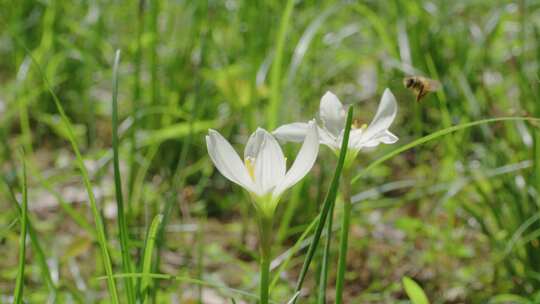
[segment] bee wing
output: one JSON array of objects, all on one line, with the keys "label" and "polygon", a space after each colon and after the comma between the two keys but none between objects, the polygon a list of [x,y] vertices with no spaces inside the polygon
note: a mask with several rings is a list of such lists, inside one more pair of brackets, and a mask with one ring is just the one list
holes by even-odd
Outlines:
[{"label": "bee wing", "polygon": [[435,91],[439,90],[442,86],[442,85],[439,81],[431,79],[425,78],[424,81],[425,85],[424,86],[426,91]]}]

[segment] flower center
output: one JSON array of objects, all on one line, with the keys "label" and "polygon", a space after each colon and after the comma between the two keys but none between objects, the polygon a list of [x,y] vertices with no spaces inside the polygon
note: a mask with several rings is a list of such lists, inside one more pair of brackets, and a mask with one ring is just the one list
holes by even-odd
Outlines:
[{"label": "flower center", "polygon": [[353,122],[352,127],[352,129],[361,129],[363,131],[368,128],[367,124],[360,124],[360,121],[357,119],[356,118]]},{"label": "flower center", "polygon": [[247,157],[245,160],[245,165],[249,175],[253,181],[255,181],[255,177],[254,166],[255,159],[250,157]]}]

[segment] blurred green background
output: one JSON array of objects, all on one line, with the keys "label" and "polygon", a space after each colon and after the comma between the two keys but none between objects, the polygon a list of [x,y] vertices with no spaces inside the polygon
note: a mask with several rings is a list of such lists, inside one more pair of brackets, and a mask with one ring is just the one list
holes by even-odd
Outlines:
[{"label": "blurred green background", "polygon": [[[65,129],[39,66],[71,120],[105,224],[115,271],[121,273],[112,161],[111,132],[112,65],[116,48],[121,50],[119,73],[120,165],[133,260],[139,260],[150,220],[163,211],[166,223],[157,241],[159,256],[154,261],[155,272],[186,276],[255,293],[257,288],[257,260],[256,227],[248,196],[216,172],[207,155],[204,136],[208,128],[218,129],[240,151],[248,135],[259,126],[270,129],[289,122],[312,119],[318,109],[320,97],[329,89],[347,103],[355,103],[355,117],[369,123],[384,88],[390,88],[399,102],[398,117],[390,130],[400,138],[398,144],[360,153],[357,159],[358,173],[372,161],[403,144],[452,125],[501,116],[540,116],[540,1],[457,0],[453,1],[260,1],[220,0],[182,1],[164,0],[118,1],[0,0],[0,154],[2,182],[0,194],[0,302],[9,302],[17,273],[19,226],[14,200],[20,200],[20,148],[24,148],[28,163],[30,219],[42,248],[45,266],[30,245],[26,257],[25,298],[30,302],[88,303],[108,301],[106,282],[96,278],[104,274],[88,200]],[[537,125],[519,121],[486,124],[449,135],[407,151],[377,167],[353,187],[355,201],[346,280],[346,303],[409,303],[400,282],[403,275],[417,280],[433,303],[537,303],[540,298],[540,132]],[[314,170],[281,201],[275,226],[275,266],[318,213],[337,161],[329,149],[322,148]],[[176,280],[155,280],[151,288],[156,303],[227,303],[231,297],[250,302],[235,293]],[[272,298],[281,304],[289,299],[305,253],[301,251],[290,260],[272,292]],[[419,74],[441,81],[444,88],[416,104],[414,94],[403,88],[402,77]],[[308,276],[303,303],[315,303],[318,256]],[[40,274],[46,267],[59,291],[52,300],[51,287]],[[298,145],[285,145],[290,160]],[[339,198],[335,215],[340,216]]]}]

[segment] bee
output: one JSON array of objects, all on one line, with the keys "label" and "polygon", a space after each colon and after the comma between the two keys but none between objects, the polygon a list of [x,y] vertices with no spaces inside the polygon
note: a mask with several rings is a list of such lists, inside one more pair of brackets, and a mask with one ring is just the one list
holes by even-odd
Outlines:
[{"label": "bee", "polygon": [[441,83],[435,80],[420,76],[410,76],[404,78],[403,83],[406,88],[413,90],[416,94],[416,101],[419,102],[427,93],[436,91],[441,87]]}]

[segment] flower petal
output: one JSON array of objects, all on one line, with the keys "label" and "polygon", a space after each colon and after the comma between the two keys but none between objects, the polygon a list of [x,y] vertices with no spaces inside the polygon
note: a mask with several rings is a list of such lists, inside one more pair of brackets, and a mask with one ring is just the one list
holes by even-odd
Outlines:
[{"label": "flower petal", "polygon": [[388,131],[385,131],[380,134],[375,136],[370,140],[361,144],[359,148],[359,145],[354,146],[359,149],[364,148],[369,148],[374,147],[380,144],[381,143],[388,144],[392,144],[398,141],[398,137],[396,136],[392,133]]},{"label": "flower petal", "polygon": [[[279,127],[271,133],[279,140],[285,142],[289,141],[294,142],[302,142],[305,138],[310,128],[309,123],[296,122],[296,123],[287,124]],[[320,144],[326,145],[332,149],[340,149],[336,137],[327,130],[318,126],[318,132]]]},{"label": "flower petal", "polygon": [[319,148],[318,130],[314,120],[309,123],[309,130],[302,146],[293,164],[283,179],[273,191],[273,197],[277,198],[287,189],[293,186],[309,172],[314,164],[318,154]]},{"label": "flower petal", "polygon": [[381,136],[379,139],[382,143],[387,144],[392,144],[398,141],[398,137],[389,131],[386,131],[385,134],[381,135]]},{"label": "flower petal", "polygon": [[244,159],[256,159],[262,147],[264,139],[264,134],[263,130],[259,128],[254,132],[251,134],[246,144],[244,151]]},{"label": "flower petal", "polygon": [[380,134],[388,129],[392,123],[396,116],[397,112],[397,104],[396,100],[394,96],[389,89],[385,89],[376,113],[373,119],[365,131],[362,135],[364,141],[368,141],[372,139],[372,137]]},{"label": "flower petal", "polygon": [[357,149],[361,145],[364,138],[363,135],[365,131],[364,129],[360,128],[358,129],[351,129],[350,133],[349,138],[348,148]]},{"label": "flower petal", "polygon": [[339,150],[340,148],[339,143],[342,141],[338,141],[338,139],[327,130],[323,128],[318,127],[318,132],[319,140],[320,144],[326,145],[327,146],[333,150]]},{"label": "flower petal", "polygon": [[320,105],[319,116],[323,123],[325,128],[335,137],[339,136],[345,125],[346,115],[345,107],[341,103],[336,95],[329,91],[322,97]]},{"label": "flower petal", "polygon": [[245,167],[240,158],[228,141],[217,131],[210,129],[206,139],[207,148],[211,159],[218,170],[223,176],[251,192],[256,192],[255,186],[250,177]]},{"label": "flower petal", "polygon": [[281,148],[276,139],[269,133],[265,130],[260,128],[254,133],[257,133],[256,138],[262,138],[260,146],[257,150],[258,150],[257,156],[255,158],[255,169],[254,167],[255,182],[260,188],[263,195],[269,192],[284,178],[286,170],[286,161]]},{"label": "flower petal", "polygon": [[282,141],[302,142],[304,139],[309,129],[309,124],[307,123],[296,122],[296,123],[287,124],[279,127],[271,133],[277,138]]}]

